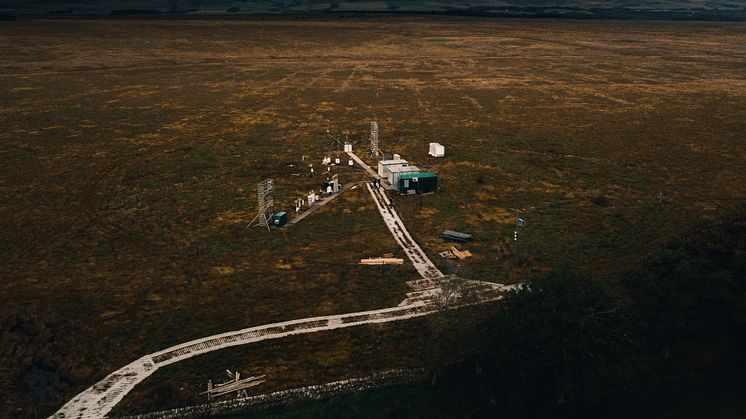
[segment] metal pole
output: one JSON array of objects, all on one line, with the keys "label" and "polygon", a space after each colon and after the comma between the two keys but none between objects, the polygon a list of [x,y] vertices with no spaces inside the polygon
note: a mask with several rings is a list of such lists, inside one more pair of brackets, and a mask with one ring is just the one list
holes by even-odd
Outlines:
[{"label": "metal pole", "polygon": [[518,255],[518,230],[523,227],[522,223],[522,219],[520,217],[524,212],[520,210],[513,208],[509,209],[516,215],[516,219],[514,231],[513,241],[514,259],[517,259]]},{"label": "metal pole", "polygon": [[422,211],[422,196],[420,192],[420,185],[419,180],[418,178],[417,186],[418,204],[418,210]]}]

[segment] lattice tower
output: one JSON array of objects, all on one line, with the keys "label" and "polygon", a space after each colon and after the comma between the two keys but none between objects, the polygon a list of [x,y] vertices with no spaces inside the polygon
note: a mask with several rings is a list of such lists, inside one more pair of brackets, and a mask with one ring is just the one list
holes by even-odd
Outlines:
[{"label": "lattice tower", "polygon": [[257,200],[258,204],[257,209],[257,214],[252,222],[256,221],[256,226],[265,226],[269,231],[271,223],[271,218],[274,213],[273,179],[267,179],[257,183]]},{"label": "lattice tower", "polygon": [[370,125],[370,156],[374,157],[378,157],[381,153],[379,148],[378,125],[376,121],[372,121]]}]

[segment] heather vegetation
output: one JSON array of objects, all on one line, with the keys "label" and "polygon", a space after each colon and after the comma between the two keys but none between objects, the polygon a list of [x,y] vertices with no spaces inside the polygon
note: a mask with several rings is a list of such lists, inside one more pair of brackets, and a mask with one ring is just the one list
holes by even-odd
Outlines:
[{"label": "heather vegetation", "polygon": [[460,313],[437,337],[444,356],[429,359],[430,372],[439,379],[421,385],[400,387],[260,413],[259,417],[285,418],[313,416],[354,417],[358,415],[378,417],[700,417],[739,417],[745,407],[742,402],[746,384],[742,377],[746,367],[742,354],[746,351],[746,340],[742,334],[746,321],[746,216],[742,213],[720,222],[713,222],[673,242],[644,261],[641,267],[626,272],[622,290],[605,287],[603,282],[562,269],[532,278],[525,289],[510,294],[494,313]]},{"label": "heather vegetation", "polygon": [[[746,28],[738,23],[511,20],[418,17],[341,19],[317,19],[26,19],[0,24],[0,157],[0,368],[0,417],[46,416],[82,390],[138,357],[190,339],[279,321],[399,305],[417,274],[410,264],[380,268],[356,265],[360,258],[401,253],[366,191],[354,188],[283,234],[246,226],[255,215],[256,182],[275,178],[277,210],[292,210],[294,200],[321,186],[322,176],[308,177],[308,165],[335,154],[324,129],[357,142],[366,136],[371,119],[379,122],[381,147],[439,175],[441,192],[421,197],[394,196],[395,207],[412,236],[434,262],[451,245],[439,237],[445,228],[473,234],[470,259],[440,268],[467,278],[507,283],[531,281],[531,287],[505,302],[437,317],[309,335],[218,351],[158,370],[123,399],[119,413],[133,413],[200,402],[207,380],[223,380],[225,368],[269,377],[256,393],[367,375],[374,370],[428,366],[433,373],[425,389],[461,382],[483,409],[520,409],[531,403],[525,389],[554,404],[595,403],[641,383],[662,383],[683,371],[733,364],[739,343],[732,332],[743,325],[740,223],[717,223],[746,199],[745,182]],[[511,244],[516,218],[511,208],[523,210],[527,222],[516,248]],[[366,178],[360,170],[336,167],[342,183]],[[427,156],[429,141],[445,145],[444,158]],[[683,235],[699,224],[702,233]],[[542,334],[522,334],[526,327]]]}]

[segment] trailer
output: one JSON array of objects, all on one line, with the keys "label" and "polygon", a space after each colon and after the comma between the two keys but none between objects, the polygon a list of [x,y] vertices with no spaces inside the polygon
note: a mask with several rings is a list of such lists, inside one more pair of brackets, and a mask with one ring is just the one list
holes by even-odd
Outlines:
[{"label": "trailer", "polygon": [[273,215],[272,218],[272,224],[276,227],[283,227],[288,221],[288,216],[287,212],[281,211],[283,212],[278,212]]},{"label": "trailer", "polygon": [[395,187],[398,184],[400,177],[406,174],[413,174],[420,173],[421,170],[416,166],[402,166],[398,167],[388,167],[384,170],[386,171],[385,177],[389,184]]},{"label": "trailer", "polygon": [[441,237],[446,240],[460,242],[465,242],[473,240],[473,236],[469,234],[450,230],[446,230],[442,232]]},{"label": "trailer", "polygon": [[423,172],[421,173],[413,173],[401,174],[398,178],[395,184],[399,194],[419,194],[433,192],[438,190],[438,174],[431,172]]}]

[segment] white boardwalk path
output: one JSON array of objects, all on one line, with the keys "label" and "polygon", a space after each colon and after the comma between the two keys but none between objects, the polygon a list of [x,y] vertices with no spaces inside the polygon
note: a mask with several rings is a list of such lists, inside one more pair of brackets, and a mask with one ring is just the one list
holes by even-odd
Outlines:
[{"label": "white boardwalk path", "polygon": [[391,204],[387,197],[369,183],[365,184],[371,194],[382,217],[385,223],[399,245],[403,249],[415,268],[424,280],[434,280],[444,276],[436,267],[421,248],[413,239],[407,230],[396,212],[391,206]]},{"label": "white boardwalk path", "polygon": [[363,161],[355,154],[352,152],[347,152],[348,156],[351,158],[359,165],[364,169],[374,178],[375,178],[379,179],[380,177],[376,171],[374,170]]},{"label": "white boardwalk path", "polygon": [[[60,408],[51,418],[101,418],[108,414],[136,385],[154,373],[157,369],[195,356],[230,347],[294,335],[331,330],[367,324],[381,323],[409,319],[433,313],[437,310],[431,299],[440,293],[439,283],[446,278],[435,266],[420,247],[412,238],[386,196],[368,183],[367,187],[388,228],[423,279],[407,282],[414,289],[399,306],[369,311],[299,319],[252,327],[189,341],[142,357],[112,373],[97,383],[83,391]],[[501,298],[501,293],[515,287],[478,281],[469,281],[470,285],[481,287],[480,301],[484,302]],[[349,153],[354,158],[360,162],[355,154]],[[366,166],[368,171],[378,175]]]},{"label": "white boardwalk path", "polygon": [[423,302],[429,305],[433,304],[433,299],[438,297],[442,290],[441,284],[451,281],[457,281],[478,294],[478,301],[483,302],[501,298],[503,292],[515,289],[519,285],[509,285],[473,280],[468,280],[452,277],[447,277],[441,272],[437,268],[422,249],[411,236],[389,200],[381,189],[376,188],[368,182],[366,186],[371,194],[384,221],[397,242],[410,260],[422,279],[408,282],[408,285],[415,291],[407,293],[407,297],[399,306],[405,306],[414,302]]},{"label": "white boardwalk path", "polygon": [[199,339],[177,345],[172,347],[143,357],[110,374],[102,380],[87,389],[68,402],[51,417],[56,418],[103,418],[130,391],[139,383],[152,374],[160,367],[213,351],[230,347],[300,334],[351,327],[366,324],[382,323],[413,318],[431,313],[433,309],[428,307],[421,301],[404,306],[361,312],[301,319],[258,326]]},{"label": "white boardwalk path", "polygon": [[351,158],[375,179],[378,179],[383,187],[387,189],[393,189],[393,186],[388,183],[386,179],[381,178],[375,170],[373,169],[355,154],[352,152],[347,152],[348,156]]}]

